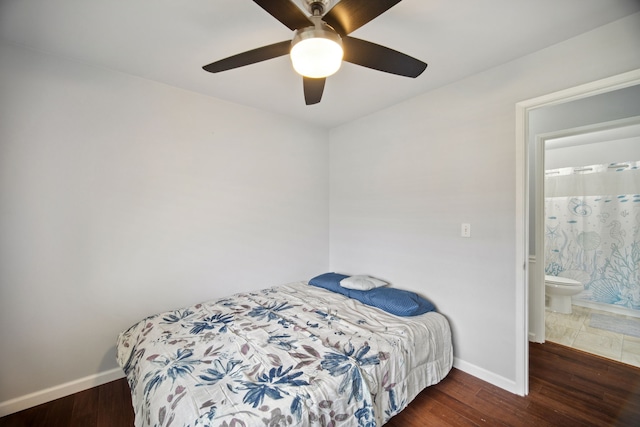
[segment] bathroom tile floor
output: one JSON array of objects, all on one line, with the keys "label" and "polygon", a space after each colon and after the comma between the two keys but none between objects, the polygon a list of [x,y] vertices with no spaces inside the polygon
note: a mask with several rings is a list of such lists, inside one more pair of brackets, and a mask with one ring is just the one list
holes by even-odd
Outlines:
[{"label": "bathroom tile floor", "polygon": [[545,316],[546,334],[546,340],[635,366],[640,368],[640,337],[631,336],[596,328],[590,326],[591,314],[600,314],[628,320],[640,323],[640,318],[609,313],[594,309],[573,305],[571,314],[563,314],[546,310]]}]

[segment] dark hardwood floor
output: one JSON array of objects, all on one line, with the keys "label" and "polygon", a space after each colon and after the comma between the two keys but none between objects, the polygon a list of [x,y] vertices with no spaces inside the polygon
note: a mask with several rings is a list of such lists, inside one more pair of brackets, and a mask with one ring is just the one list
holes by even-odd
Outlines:
[{"label": "dark hardwood floor", "polygon": [[[517,396],[455,369],[440,383],[423,391],[407,408],[388,422],[387,427],[467,426],[640,426],[640,369],[605,359],[552,343],[530,345],[530,394],[525,397]],[[122,379],[1,418],[0,426],[92,427],[133,427],[133,414],[127,382]]]}]

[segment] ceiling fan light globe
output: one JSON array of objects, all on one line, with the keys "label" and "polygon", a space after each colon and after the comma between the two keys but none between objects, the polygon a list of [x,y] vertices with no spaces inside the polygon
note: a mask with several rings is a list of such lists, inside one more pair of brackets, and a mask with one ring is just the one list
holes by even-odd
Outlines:
[{"label": "ceiling fan light globe", "polygon": [[343,56],[343,51],[340,38],[337,34],[328,32],[323,30],[311,29],[310,30],[299,32],[294,38],[290,52],[290,56],[294,70],[298,73],[306,77],[315,78],[323,78],[331,75],[338,71],[341,65]]}]

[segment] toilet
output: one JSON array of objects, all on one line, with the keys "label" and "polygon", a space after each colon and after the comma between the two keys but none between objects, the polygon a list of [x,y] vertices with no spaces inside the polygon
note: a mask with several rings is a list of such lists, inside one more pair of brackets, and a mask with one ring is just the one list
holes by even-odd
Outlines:
[{"label": "toilet", "polygon": [[583,291],[584,287],[582,283],[576,280],[558,276],[553,276],[545,275],[545,292],[548,299],[548,308],[553,311],[561,313],[568,314],[572,312],[572,306],[571,297]]}]

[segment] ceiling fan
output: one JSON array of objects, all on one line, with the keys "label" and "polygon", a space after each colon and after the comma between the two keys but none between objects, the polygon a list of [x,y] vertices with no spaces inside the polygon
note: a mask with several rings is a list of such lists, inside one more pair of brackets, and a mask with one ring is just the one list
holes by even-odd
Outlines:
[{"label": "ceiling fan", "polygon": [[420,75],[427,67],[426,63],[398,51],[347,35],[374,19],[402,0],[341,0],[327,11],[331,5],[331,0],[303,0],[304,5],[312,16],[308,16],[290,0],[253,0],[261,7],[284,25],[295,32],[293,39],[272,44],[231,56],[204,66],[203,69],[209,72],[216,73],[290,54],[294,69],[303,76],[303,86],[306,106],[320,102],[324,89],[326,78],[338,70],[343,60],[355,64],[388,73],[414,78]]}]

